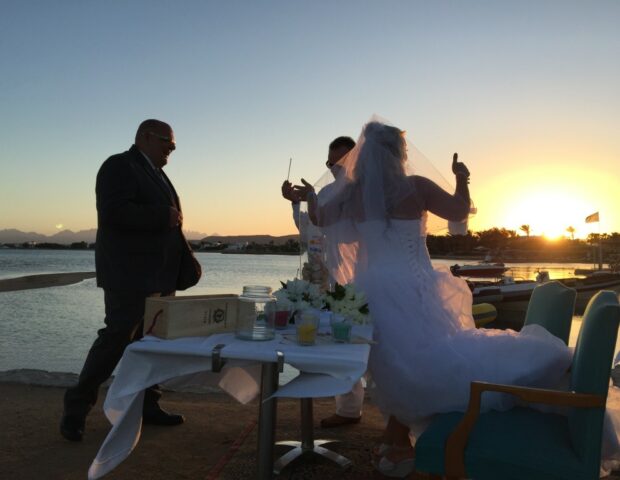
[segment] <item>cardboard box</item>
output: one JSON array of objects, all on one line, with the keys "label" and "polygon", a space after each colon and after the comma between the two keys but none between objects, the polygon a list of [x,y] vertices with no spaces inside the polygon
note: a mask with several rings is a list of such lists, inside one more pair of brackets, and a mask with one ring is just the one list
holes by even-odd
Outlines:
[{"label": "cardboard box", "polygon": [[168,339],[191,336],[207,336],[215,333],[234,332],[237,318],[238,302],[238,296],[233,294],[225,294],[221,295],[180,296],[162,297],[150,297],[146,299],[144,323],[144,334],[154,335],[161,338]]}]

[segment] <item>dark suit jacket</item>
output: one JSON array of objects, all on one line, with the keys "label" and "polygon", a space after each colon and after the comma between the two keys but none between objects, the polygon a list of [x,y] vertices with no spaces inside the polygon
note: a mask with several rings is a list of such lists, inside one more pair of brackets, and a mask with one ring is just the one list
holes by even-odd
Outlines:
[{"label": "dark suit jacket", "polygon": [[97,278],[97,285],[107,290],[119,291],[158,292],[173,292],[176,288],[183,251],[189,247],[180,227],[169,227],[169,209],[171,205],[181,211],[179,199],[171,183],[168,188],[134,144],[128,151],[110,157],[102,165],[97,175],[96,190],[98,225],[95,254]]}]

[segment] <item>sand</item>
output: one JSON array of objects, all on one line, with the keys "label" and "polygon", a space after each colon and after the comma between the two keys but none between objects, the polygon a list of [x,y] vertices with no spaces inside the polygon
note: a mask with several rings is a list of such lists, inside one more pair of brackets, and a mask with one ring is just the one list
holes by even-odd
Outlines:
[{"label": "sand", "polygon": [[[193,480],[236,480],[256,477],[256,455],[258,406],[256,401],[244,406],[221,392],[196,393],[165,391],[160,404],[169,411],[186,415],[186,424],[174,427],[145,426],[139,443],[130,456],[105,478],[116,479]],[[24,479],[69,480],[86,478],[88,468],[110,428],[101,406],[107,389],[102,388],[99,402],[88,417],[84,442],[70,443],[60,436],[59,427],[64,389],[75,381],[76,374],[51,373],[38,370],[14,370],[0,373],[0,405],[3,416],[0,426],[0,478],[13,480]],[[307,457],[290,464],[276,479],[324,479],[357,480],[387,478],[374,471],[369,462],[371,446],[379,439],[384,422],[377,408],[367,399],[362,420],[359,424],[333,429],[321,429],[317,423],[320,419],[333,413],[334,403],[332,399],[314,399],[315,438],[338,440],[330,448],[352,460],[355,464],[344,472],[332,463],[318,457]],[[299,401],[280,399],[278,405],[276,440],[299,440]],[[276,456],[288,452],[288,447],[276,446]],[[426,475],[413,473],[409,479],[428,479]],[[620,480],[620,472],[615,472],[608,480]]]},{"label": "sand", "polygon": [[[133,453],[105,478],[122,479],[202,479],[236,479],[255,478],[258,406],[256,402],[243,406],[223,393],[165,392],[160,404],[167,410],[185,415],[186,423],[176,427],[145,426],[141,439]],[[68,442],[60,436],[58,427],[61,414],[64,386],[72,383],[76,375],[51,373],[32,370],[0,372],[0,402],[3,414],[0,431],[0,479],[85,479],[89,467],[110,427],[100,407],[106,392],[103,388],[98,403],[87,420],[85,439],[79,443]],[[337,429],[323,430],[318,427],[318,420],[333,413],[334,403],[332,399],[316,399],[315,404],[315,437],[341,440],[330,447],[354,461],[355,465],[344,473],[336,466],[322,459],[311,458],[288,466],[277,478],[351,479],[384,478],[374,472],[369,462],[370,448],[381,432],[383,424],[382,418],[374,405],[368,404],[361,423]],[[299,440],[299,401],[279,400],[276,440]],[[287,452],[289,447],[275,447],[278,456]]]}]

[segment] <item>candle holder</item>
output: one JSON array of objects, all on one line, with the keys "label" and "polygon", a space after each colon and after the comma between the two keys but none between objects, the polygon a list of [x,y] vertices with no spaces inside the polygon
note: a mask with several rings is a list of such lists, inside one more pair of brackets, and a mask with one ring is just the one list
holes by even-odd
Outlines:
[{"label": "candle holder", "polygon": [[351,339],[352,324],[343,315],[337,314],[333,314],[330,322],[331,326],[333,340],[338,343],[349,343]]},{"label": "candle holder", "polygon": [[293,313],[292,309],[277,309],[275,315],[275,328],[279,330],[285,329],[289,327],[289,325]]},{"label": "candle holder", "polygon": [[317,314],[307,311],[303,311],[295,315],[295,324],[298,344],[304,346],[315,345],[319,324],[319,317]]}]

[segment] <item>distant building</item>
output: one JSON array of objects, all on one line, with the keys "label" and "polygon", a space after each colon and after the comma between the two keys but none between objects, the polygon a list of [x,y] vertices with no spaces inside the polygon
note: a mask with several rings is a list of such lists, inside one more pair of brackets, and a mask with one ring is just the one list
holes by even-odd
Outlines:
[{"label": "distant building", "polygon": [[237,243],[229,245],[223,250],[228,252],[232,251],[242,251],[246,249],[249,244],[249,242],[239,242],[241,243]]}]

